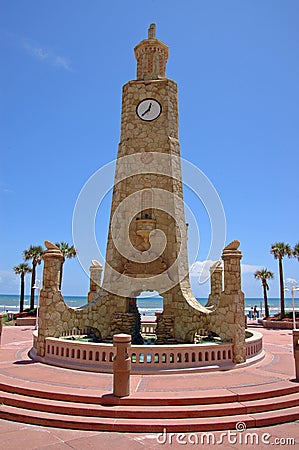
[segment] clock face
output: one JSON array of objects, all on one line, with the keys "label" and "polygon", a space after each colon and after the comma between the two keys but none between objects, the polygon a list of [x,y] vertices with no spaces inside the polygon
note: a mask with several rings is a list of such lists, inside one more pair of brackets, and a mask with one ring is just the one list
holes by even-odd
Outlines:
[{"label": "clock face", "polygon": [[137,106],[136,111],[136,112],[138,116],[141,120],[148,121],[152,121],[158,118],[160,115],[162,111],[162,106],[157,100],[150,98],[142,100]]}]

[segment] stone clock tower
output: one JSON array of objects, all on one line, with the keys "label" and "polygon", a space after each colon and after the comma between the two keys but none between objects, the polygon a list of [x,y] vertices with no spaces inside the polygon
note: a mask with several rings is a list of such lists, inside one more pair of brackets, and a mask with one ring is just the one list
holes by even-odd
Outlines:
[{"label": "stone clock tower", "polygon": [[122,98],[121,133],[116,164],[103,285],[99,285],[102,268],[97,261],[92,260],[89,298],[89,303],[81,308],[74,310],[66,305],[59,288],[61,265],[64,259],[59,249],[46,240],[47,250],[44,254],[43,288],[40,295],[39,328],[37,343],[37,354],[43,357],[45,353],[45,339],[50,336],[59,337],[74,328],[81,329],[91,328],[102,341],[110,341],[115,333],[130,333],[134,344],[143,343],[140,331],[140,315],[136,306],[136,299],[143,291],[157,291],[163,298],[163,312],[157,316],[157,343],[193,342],[196,333],[215,333],[223,339],[233,343],[233,361],[239,363],[245,361],[244,295],[241,290],[240,262],[242,255],[238,249],[240,242],[235,240],[225,248],[222,255],[224,263],[224,287],[222,277],[223,268],[220,262],[211,268],[211,292],[206,308],[194,298],[190,287],[187,248],[187,226],[185,222],[178,129],[177,84],[166,77],[166,65],[169,54],[168,47],[155,37],[155,25],[151,24],[148,33],[148,38],[139,43],[134,49],[137,62],[137,79],[124,84]]},{"label": "stone clock tower", "polygon": [[[148,33],[148,38],[139,43],[134,50],[137,61],[137,80],[129,81],[123,88],[122,102],[121,135],[117,161],[108,240],[103,288],[118,297],[118,305],[126,304],[126,311],[132,313],[136,307],[136,297],[143,291],[158,291],[164,300],[164,313],[159,317],[157,329],[158,341],[173,339],[184,340],[183,324],[184,320],[182,313],[186,309],[186,318],[191,316],[187,309],[192,308],[192,314],[209,315],[211,310],[200,305],[194,297],[190,288],[188,272],[187,241],[187,226],[185,222],[178,133],[178,117],[177,84],[166,76],[166,65],[169,54],[168,47],[155,37],[155,24],[151,24]],[[176,326],[175,321],[180,314],[180,325]]]}]

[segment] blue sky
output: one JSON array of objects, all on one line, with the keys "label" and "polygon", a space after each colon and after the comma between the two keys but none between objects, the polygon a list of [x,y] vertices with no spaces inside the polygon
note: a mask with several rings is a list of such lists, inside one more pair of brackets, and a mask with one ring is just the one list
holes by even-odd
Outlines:
[{"label": "blue sky", "polygon": [[[147,28],[151,22],[157,23],[157,36],[171,48],[166,76],[178,82],[181,155],[205,173],[219,194],[224,208],[227,226],[227,243],[234,239],[240,239],[243,256],[243,289],[247,297],[261,296],[262,291],[259,283],[253,279],[253,272],[260,267],[266,267],[275,273],[275,279],[270,284],[270,296],[278,297],[278,276],[277,263],[269,252],[271,244],[277,241],[286,241],[292,246],[299,241],[298,224],[299,64],[299,3],[294,0],[209,1],[193,0],[182,2],[177,0],[119,1],[48,0],[27,2],[2,0],[0,43],[2,64],[1,81],[1,170],[0,177],[1,223],[0,249],[1,253],[0,293],[18,293],[19,280],[12,272],[12,267],[22,262],[22,251],[32,245],[42,245],[44,240],[72,242],[72,215],[79,192],[95,171],[116,158],[120,132],[121,88],[123,84],[137,76],[133,47],[147,36]],[[196,260],[205,261],[210,244],[211,232],[207,213],[201,202],[185,187],[185,199],[196,218],[200,235],[200,248]],[[85,295],[88,290],[88,279],[77,260],[70,260],[65,263],[63,293],[67,295]],[[96,221],[96,233],[100,247],[105,251],[111,196],[109,193],[100,206]],[[293,258],[284,263],[286,278],[299,279],[299,263]],[[196,296],[207,297],[209,284],[199,286],[194,269],[192,283]]]}]

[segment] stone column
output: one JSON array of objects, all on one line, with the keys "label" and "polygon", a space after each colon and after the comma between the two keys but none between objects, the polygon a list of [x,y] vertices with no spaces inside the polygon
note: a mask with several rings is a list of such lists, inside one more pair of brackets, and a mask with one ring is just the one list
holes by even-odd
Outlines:
[{"label": "stone column", "polygon": [[164,313],[157,313],[156,311],[156,333],[157,339],[156,344],[159,345],[169,343],[171,343],[175,341],[174,336],[174,317],[171,315],[167,315]]},{"label": "stone column", "polygon": [[113,344],[116,349],[116,354],[114,358],[113,365],[113,394],[118,397],[130,396],[130,381],[131,363],[131,359],[127,353],[128,349],[131,345],[131,336],[126,334],[117,334],[113,336]]},{"label": "stone column", "polygon": [[64,261],[64,257],[58,247],[48,241],[45,241],[45,245],[47,249],[42,256],[43,261],[44,259],[43,278],[43,283],[40,295],[40,301],[38,317],[39,325],[38,329],[37,350],[37,355],[43,357],[45,354],[45,340],[49,335],[49,330],[48,319],[50,319],[51,315],[49,311],[51,305],[53,310],[53,303],[61,301],[61,294],[59,289],[61,265]]},{"label": "stone column", "polygon": [[138,311],[137,306],[134,312],[131,308],[131,312],[124,313],[120,312],[114,312],[111,317],[110,324],[112,334],[126,334],[131,335],[132,339],[132,343],[135,345],[143,345],[143,339],[140,332],[141,328],[141,320],[139,311]]},{"label": "stone column", "polygon": [[90,289],[88,295],[88,303],[92,301],[97,298],[100,294],[101,290],[101,283],[102,273],[103,269],[101,264],[96,260],[92,260],[92,264],[90,267]]},{"label": "stone column", "polygon": [[245,331],[244,310],[244,295],[241,289],[241,267],[240,262],[243,254],[238,249],[240,242],[236,240],[223,249],[222,257],[224,264],[224,291],[220,301],[221,306],[223,306],[227,308],[226,318],[225,318],[228,329],[228,336],[232,339],[233,345],[233,363],[239,363],[244,362],[246,358]]},{"label": "stone column", "polygon": [[208,302],[206,306],[213,306],[218,307],[219,302],[222,290],[222,273],[223,271],[222,266],[220,261],[215,262],[210,268],[210,294],[208,298]]},{"label": "stone column", "polygon": [[293,352],[295,364],[295,374],[296,380],[298,380],[299,382],[299,331],[298,329],[294,329],[296,330],[293,330]]},{"label": "stone column", "polygon": [[222,254],[222,258],[224,262],[224,292],[228,295],[238,294],[241,290],[241,272],[240,261],[242,257],[241,251],[234,247],[239,246],[239,241],[234,241],[226,247],[225,247]]}]

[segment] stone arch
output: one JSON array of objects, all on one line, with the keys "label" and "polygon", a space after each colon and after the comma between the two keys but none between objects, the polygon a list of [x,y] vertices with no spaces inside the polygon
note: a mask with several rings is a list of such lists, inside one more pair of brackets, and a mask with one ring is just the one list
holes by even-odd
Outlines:
[{"label": "stone arch", "polygon": [[87,332],[87,336],[92,339],[93,342],[100,342],[102,341],[102,337],[101,333],[99,329],[94,327],[88,327]]}]

